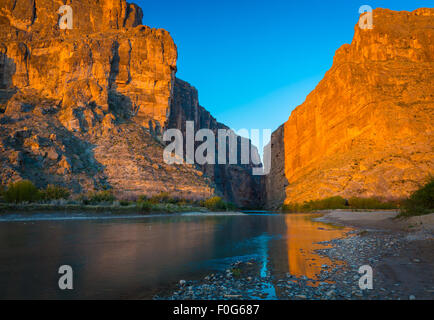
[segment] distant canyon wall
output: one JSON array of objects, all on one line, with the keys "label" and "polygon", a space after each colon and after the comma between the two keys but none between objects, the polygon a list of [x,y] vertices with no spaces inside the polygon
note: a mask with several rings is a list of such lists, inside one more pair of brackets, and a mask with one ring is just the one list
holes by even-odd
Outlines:
[{"label": "distant canyon wall", "polygon": [[274,133],[271,143],[273,171],[266,179],[268,206],[275,207],[284,202],[294,203],[340,195],[346,198],[355,197],[378,197],[384,199],[396,199],[406,197],[423,183],[429,174],[434,173],[434,140],[433,136],[434,114],[434,9],[423,8],[410,12],[397,12],[385,9],[375,9],[373,13],[374,29],[362,30],[356,25],[354,38],[351,44],[345,44],[336,52],[332,68],[326,74],[324,78],[308,96],[305,102],[293,111],[288,121]]},{"label": "distant canyon wall", "polygon": [[[253,168],[259,168],[263,165],[254,165],[252,158],[259,159],[259,154],[256,147],[251,145],[250,140],[245,142],[251,146],[250,164],[241,164],[241,147],[242,141],[247,139],[238,136],[237,141],[237,150],[238,164],[229,164],[225,165],[213,164],[209,164],[201,166],[201,170],[214,182],[216,188],[223,197],[232,202],[240,206],[248,208],[256,208],[264,206],[264,176],[253,175]],[[176,78],[174,89],[174,96],[171,108],[171,113],[169,119],[168,128],[174,128],[181,129],[185,139],[186,135],[186,122],[191,120],[194,124],[195,132],[201,129],[212,129],[216,138],[215,142],[216,148],[215,153],[217,161],[218,153],[218,129],[230,130],[227,126],[218,122],[210,113],[199,104],[198,91],[188,83]],[[229,153],[226,154],[227,163],[229,163]]]}]

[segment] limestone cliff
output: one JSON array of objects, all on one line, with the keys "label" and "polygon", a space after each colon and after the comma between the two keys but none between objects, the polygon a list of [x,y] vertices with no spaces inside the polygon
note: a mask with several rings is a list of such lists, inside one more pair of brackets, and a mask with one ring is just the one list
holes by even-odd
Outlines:
[{"label": "limestone cliff", "polygon": [[[189,198],[206,198],[217,192],[232,200],[242,194],[241,198],[246,204],[253,195],[243,181],[237,184],[235,180],[242,178],[247,182],[248,170],[241,173],[230,168],[221,168],[218,175],[204,168],[187,165],[167,165],[163,160],[164,145],[161,141],[162,131],[177,114],[182,120],[191,118],[182,116],[196,108],[201,118],[200,125],[214,127],[216,122],[202,107],[184,104],[179,109],[173,100],[180,101],[179,90],[174,94],[177,54],[177,49],[169,33],[164,30],[142,26],[142,12],[140,8],[123,0],[87,1],[72,0],[67,2],[73,12],[73,29],[62,30],[58,25],[62,15],[57,12],[66,1],[40,0],[3,0],[0,5],[0,185],[20,179],[30,179],[42,188],[49,183],[64,185],[78,193],[96,189],[113,188],[118,195],[126,198],[163,191]],[[177,127],[182,128],[182,123],[176,123]]]},{"label": "limestone cliff", "polygon": [[[336,53],[332,67],[304,103],[294,110],[289,119],[279,131],[273,135],[272,144],[272,163],[279,162],[279,167],[267,179],[267,202],[274,206],[281,196],[280,190],[272,190],[288,183],[285,189],[285,202],[299,202],[339,195],[346,197],[376,197],[391,199],[406,197],[421,184],[429,174],[434,172],[434,142],[433,135],[434,113],[434,9],[422,9],[411,12],[396,12],[385,9],[374,9],[374,29],[362,30],[356,25],[354,38],[351,44],[343,45]],[[282,174],[286,180],[282,184]]]},{"label": "limestone cliff", "polygon": [[[255,208],[262,207],[264,203],[263,192],[264,189],[262,176],[256,176],[252,174],[252,170],[255,166],[251,158],[250,163],[245,165],[241,164],[241,143],[242,137],[238,137],[238,165],[205,165],[200,167],[207,177],[211,178],[220,194],[230,201],[242,207],[251,208]],[[168,126],[170,128],[179,128],[186,136],[186,121],[190,121],[194,122],[195,131],[202,129],[212,129],[216,138],[216,155],[218,155],[218,129],[229,129],[228,127],[218,122],[209,112],[199,105],[198,93],[196,89],[186,82],[176,78],[174,89],[174,98],[172,103]],[[248,142],[252,149],[253,157],[260,158],[256,146],[252,146],[250,140]],[[227,153],[226,157],[228,160],[229,156]]]},{"label": "limestone cliff", "polygon": [[[79,129],[80,120],[75,110],[95,105],[93,111],[101,115],[110,112],[121,118],[133,118],[137,123],[161,127],[166,123],[171,94],[172,83],[176,69],[177,49],[168,31],[152,29],[141,25],[141,10],[136,6],[120,0],[98,1],[70,1],[69,5],[73,8],[73,30],[60,30],[58,24],[60,15],[58,11],[63,2],[50,0],[42,1],[11,0],[3,2],[0,7],[0,46],[3,60],[0,65],[2,76],[3,89],[16,90],[36,90],[38,95],[57,101],[62,104],[60,120],[65,127],[72,130]],[[85,122],[94,121],[95,116],[91,112],[87,112]]]}]

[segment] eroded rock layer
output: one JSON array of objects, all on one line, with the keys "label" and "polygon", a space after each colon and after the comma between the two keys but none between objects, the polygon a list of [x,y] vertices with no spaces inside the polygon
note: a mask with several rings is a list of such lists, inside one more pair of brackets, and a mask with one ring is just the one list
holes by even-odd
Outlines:
[{"label": "eroded rock layer", "polygon": [[[277,147],[272,156],[274,162],[278,156],[282,165],[287,182],[285,202],[299,202],[339,195],[346,197],[376,197],[391,199],[406,197],[420,185],[434,170],[434,142],[433,135],[434,113],[434,9],[421,9],[411,12],[396,12],[385,9],[374,9],[374,29],[362,30],[356,25],[353,43],[344,45],[336,53],[332,67],[304,103],[295,109],[283,127],[283,133],[274,133],[272,142],[275,146],[284,145],[284,149]],[[280,172],[268,175],[268,201],[275,201],[279,197],[273,187],[282,188]]]}]

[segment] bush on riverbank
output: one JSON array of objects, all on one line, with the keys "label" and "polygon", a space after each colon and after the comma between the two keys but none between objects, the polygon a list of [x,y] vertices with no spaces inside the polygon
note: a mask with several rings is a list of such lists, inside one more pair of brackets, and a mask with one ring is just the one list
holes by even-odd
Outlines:
[{"label": "bush on riverbank", "polygon": [[340,196],[331,197],[319,200],[309,201],[302,204],[298,203],[294,203],[284,204],[282,207],[282,211],[288,213],[304,213],[322,210],[350,209],[352,210],[363,209],[372,209],[376,210],[383,209],[396,209],[398,206],[398,204],[393,202],[385,202],[380,200],[376,198],[351,198],[347,200]]},{"label": "bush on riverbank", "polygon": [[137,202],[137,206],[141,213],[148,213],[152,211],[153,205],[149,200],[144,200],[146,201],[139,201]]},{"label": "bush on riverbank", "polygon": [[212,211],[225,211],[236,210],[236,206],[230,203],[226,203],[221,197],[213,197],[206,200],[201,203],[201,206],[206,208]]},{"label": "bush on riverbank", "polygon": [[91,192],[86,195],[80,197],[81,201],[86,205],[104,203],[113,203],[116,199],[114,195],[112,190],[103,190],[105,191],[101,191]]},{"label": "bush on riverbank", "polygon": [[303,213],[310,212],[318,210],[339,209],[343,209],[348,208],[346,205],[346,200],[339,196],[334,197],[326,198],[325,199],[309,201],[302,204],[298,203],[293,203],[285,204],[281,207],[283,212],[292,213]]},{"label": "bush on riverbank", "polygon": [[0,185],[0,201],[3,201],[4,199],[4,195],[6,191],[6,187],[2,185]]},{"label": "bush on riverbank", "polygon": [[31,181],[27,180],[23,180],[10,184],[7,189],[4,193],[4,199],[9,203],[35,202],[41,200],[41,193],[35,185]]},{"label": "bush on riverbank", "polygon": [[349,207],[352,209],[369,209],[386,210],[397,209],[398,207],[398,203],[396,202],[390,202],[382,201],[376,198],[350,198],[349,201]]},{"label": "bush on riverbank", "polygon": [[[44,189],[38,189],[31,181],[25,180],[11,184],[3,193],[0,185],[0,193],[8,203],[13,204],[4,206],[9,210],[26,210],[26,206],[31,211],[40,208],[51,210],[62,208],[74,210],[86,210],[86,207],[93,211],[104,210],[111,210],[123,212],[132,212],[147,213],[154,212],[169,213],[193,211],[197,211],[201,212],[207,209],[211,211],[223,211],[236,210],[235,206],[224,201],[219,197],[215,197],[202,201],[175,197],[166,192],[162,192],[149,198],[145,196],[140,197],[137,201],[131,200],[120,200],[115,197],[112,190],[90,192],[70,199],[71,194],[68,189],[59,186],[49,185]],[[69,201],[58,201],[56,200],[68,200]]]},{"label": "bush on riverbank", "polygon": [[40,191],[41,195],[41,199],[48,201],[54,200],[67,199],[70,197],[70,193],[68,189],[61,187],[53,185],[48,185],[46,189]]},{"label": "bush on riverbank", "polygon": [[434,213],[434,177],[430,177],[427,184],[422,187],[416,191],[403,203],[403,207],[401,210],[400,216],[406,217],[423,215],[427,214]]}]

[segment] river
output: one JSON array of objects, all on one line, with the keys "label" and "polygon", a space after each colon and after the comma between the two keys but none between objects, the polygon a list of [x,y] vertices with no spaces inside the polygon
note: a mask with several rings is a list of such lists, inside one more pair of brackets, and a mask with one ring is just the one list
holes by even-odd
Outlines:
[{"label": "river", "polygon": [[[182,279],[198,279],[214,271],[223,270],[236,261],[246,261],[253,258],[262,262],[261,273],[289,273],[296,276],[305,275],[312,280],[321,270],[321,266],[334,264],[328,258],[315,254],[315,250],[326,247],[321,242],[343,237],[348,230],[338,228],[311,220],[314,215],[304,214],[283,215],[279,214],[187,214],[144,216],[83,215],[51,214],[11,215],[0,216],[0,299],[149,299],[171,287]],[[61,265],[70,265],[73,270],[73,290],[60,290],[58,286],[59,275],[58,270]],[[269,284],[269,297],[273,298],[273,285]]]}]

